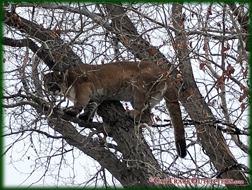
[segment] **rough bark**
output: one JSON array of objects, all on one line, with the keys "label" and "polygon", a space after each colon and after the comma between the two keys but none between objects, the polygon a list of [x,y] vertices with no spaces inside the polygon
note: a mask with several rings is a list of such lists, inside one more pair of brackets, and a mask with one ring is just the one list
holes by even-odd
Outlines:
[{"label": "rough bark", "polygon": [[[163,172],[153,154],[149,146],[146,142],[142,134],[142,125],[136,126],[133,121],[129,117],[125,115],[125,111],[120,102],[112,101],[105,101],[98,109],[98,114],[103,117],[104,130],[106,131],[107,135],[113,137],[113,138],[117,144],[118,150],[123,154],[122,163],[128,166],[124,169],[128,171],[127,181],[126,186],[154,186],[155,184],[149,181],[149,178],[154,176],[162,179],[167,177]],[[165,186],[173,187],[173,184],[166,184]]]}]

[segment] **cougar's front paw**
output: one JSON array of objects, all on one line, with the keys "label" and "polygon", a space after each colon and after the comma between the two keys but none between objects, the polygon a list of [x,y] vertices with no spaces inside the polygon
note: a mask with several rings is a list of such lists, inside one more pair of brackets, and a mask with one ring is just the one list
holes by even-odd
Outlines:
[{"label": "cougar's front paw", "polygon": [[90,113],[88,113],[84,112],[84,113],[79,115],[78,118],[87,122],[89,122],[93,120],[93,115]]},{"label": "cougar's front paw", "polygon": [[84,113],[79,115],[78,118],[82,120],[87,121],[89,120],[89,115],[87,114],[85,114],[85,111]]},{"label": "cougar's front paw", "polygon": [[80,112],[80,110],[75,108],[68,108],[64,110],[63,109],[64,113],[66,113],[68,115],[76,117]]},{"label": "cougar's front paw", "polygon": [[85,112],[79,115],[79,119],[89,122],[93,120],[94,115],[98,107],[98,104],[95,102],[89,102],[87,106],[85,107],[84,111]]}]

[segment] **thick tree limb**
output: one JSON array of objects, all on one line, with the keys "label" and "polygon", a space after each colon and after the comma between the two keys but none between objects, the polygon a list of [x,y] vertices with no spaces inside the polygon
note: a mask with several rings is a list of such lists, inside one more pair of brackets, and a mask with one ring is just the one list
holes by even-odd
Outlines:
[{"label": "thick tree limb", "polygon": [[[59,70],[64,71],[69,68],[78,64],[82,64],[80,57],[74,53],[72,49],[59,37],[55,31],[50,30],[46,29],[41,26],[22,17],[21,17],[15,13],[11,13],[7,11],[4,11],[4,23],[9,26],[17,28],[20,32],[25,34],[36,41],[41,44],[41,51],[38,57],[44,61],[50,69],[55,70]],[[20,42],[16,45],[24,45],[24,41],[22,39],[22,44]],[[9,45],[13,45],[14,41],[11,41]]]},{"label": "thick tree limb", "polygon": [[114,4],[105,4],[104,6],[107,10],[110,17],[111,17],[112,21],[113,30],[112,33],[114,33],[122,44],[133,54],[139,59],[142,60],[147,60],[152,62],[157,65],[157,60],[162,59],[166,66],[171,67],[171,64],[159,50],[148,42],[142,38],[142,35],[138,33],[135,27],[131,21],[128,17],[125,10],[122,6]]},{"label": "thick tree limb", "polygon": [[129,175],[129,171],[127,171],[127,167],[125,162],[120,162],[120,160],[111,152],[104,147],[103,143],[100,142],[88,137],[86,137],[82,135],[67,121],[50,118],[48,121],[49,125],[55,130],[64,136],[67,143],[75,147],[86,154],[87,155],[98,161],[101,165],[103,167],[107,169],[111,172],[114,177],[116,177],[121,184],[124,185],[127,183],[127,175]]},{"label": "thick tree limb", "polygon": [[35,53],[39,50],[39,46],[34,42],[30,39],[22,39],[16,40],[11,38],[5,37],[3,39],[3,45],[5,45],[15,47],[27,47],[33,51]]},{"label": "thick tree limb", "polygon": [[[129,172],[127,172],[127,182],[126,186],[154,186],[156,185],[148,180],[152,176],[159,177],[161,179],[168,178],[164,174],[159,164],[153,155],[151,150],[149,146],[146,142],[142,134],[142,130],[140,126],[134,126],[134,122],[125,115],[125,111],[120,102],[114,101],[105,101],[98,109],[98,113],[103,119],[104,123],[105,131],[107,131],[108,135],[113,137],[117,144],[120,151],[123,155],[123,161],[127,166]],[[164,186],[175,187],[171,184],[164,184]]]},{"label": "thick tree limb", "polygon": [[27,47],[35,54],[41,59],[48,65],[52,66],[56,63],[48,56],[48,51],[41,48],[32,40],[28,38],[26,39],[22,39],[16,40],[11,38],[5,37],[3,39],[3,45],[5,45],[13,47]]}]

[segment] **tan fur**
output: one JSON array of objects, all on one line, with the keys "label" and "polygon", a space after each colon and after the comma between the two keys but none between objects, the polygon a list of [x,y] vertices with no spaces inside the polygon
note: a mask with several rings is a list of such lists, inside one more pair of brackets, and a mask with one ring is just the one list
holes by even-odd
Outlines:
[{"label": "tan fur", "polygon": [[156,104],[160,102],[162,98],[165,98],[167,106],[175,132],[175,137],[178,154],[183,158],[186,154],[186,147],[184,135],[184,129],[180,109],[175,90],[167,75],[167,73],[157,66],[149,62],[141,62],[117,62],[100,65],[83,64],[72,68],[68,70],[63,74],[58,72],[52,72],[44,76],[45,85],[45,89],[56,94],[60,92],[62,94],[74,103],[73,108],[67,110],[66,113],[75,116],[84,108],[85,108],[90,101],[100,103],[105,100],[130,101],[134,109],[125,112],[135,119],[144,110],[153,108]]}]

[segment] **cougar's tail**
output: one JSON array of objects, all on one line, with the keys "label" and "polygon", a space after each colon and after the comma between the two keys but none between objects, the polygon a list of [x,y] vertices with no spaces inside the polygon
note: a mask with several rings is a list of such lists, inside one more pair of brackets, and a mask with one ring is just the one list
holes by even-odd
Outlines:
[{"label": "cougar's tail", "polygon": [[185,134],[184,127],[181,114],[180,106],[178,102],[178,98],[177,97],[176,92],[173,86],[172,86],[168,88],[165,94],[165,96],[166,106],[169,112],[171,120],[174,130],[175,142],[177,151],[179,156],[183,158],[186,156],[186,149]]}]

